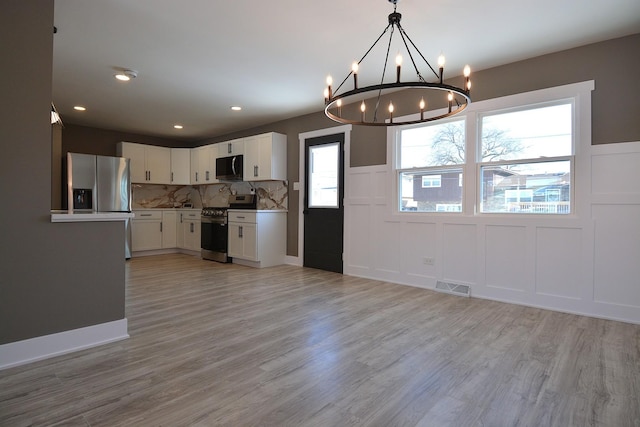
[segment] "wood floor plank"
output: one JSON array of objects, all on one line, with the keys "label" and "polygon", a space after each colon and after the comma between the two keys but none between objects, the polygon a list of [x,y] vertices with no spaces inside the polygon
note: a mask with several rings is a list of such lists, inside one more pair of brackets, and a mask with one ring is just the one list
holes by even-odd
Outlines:
[{"label": "wood floor plank", "polygon": [[495,302],[448,295],[427,290],[293,266],[258,269],[205,261],[192,256],[173,254],[131,259],[127,264],[126,312],[131,339],[43,361],[0,371],[0,426],[62,425],[79,426],[447,426],[640,426],[640,326]]}]

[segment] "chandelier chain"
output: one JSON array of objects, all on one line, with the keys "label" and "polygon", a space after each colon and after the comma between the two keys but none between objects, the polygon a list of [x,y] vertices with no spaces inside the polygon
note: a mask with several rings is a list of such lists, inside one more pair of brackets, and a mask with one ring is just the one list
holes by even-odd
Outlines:
[{"label": "chandelier chain", "polygon": [[384,65],[382,70],[382,74],[380,84],[380,88],[378,91],[378,95],[376,101],[376,105],[374,111],[373,122],[377,122],[377,115],[382,91],[382,87],[388,62],[388,59],[392,42],[393,36],[395,29],[395,25],[390,24],[392,28],[391,29],[385,60]]},{"label": "chandelier chain", "polygon": [[[385,35],[391,25],[392,24],[389,24],[380,35],[373,44],[361,58],[357,63],[359,66],[361,63],[371,51],[382,37]],[[347,80],[352,76],[353,72],[354,71],[350,71],[344,79],[336,89],[335,92],[337,93]]]},{"label": "chandelier chain", "polygon": [[[436,77],[438,79],[439,75],[424,56],[420,50],[417,47],[409,36],[405,31],[400,25],[398,22],[398,27],[400,28],[401,34],[401,35],[405,35],[407,39],[411,44],[416,51],[425,62]],[[407,45],[407,51],[408,51],[413,63],[414,67],[415,67],[415,62],[413,62],[413,58],[411,56],[411,53]],[[419,78],[420,76],[421,81],[425,81],[422,77],[418,71]],[[403,36],[403,40],[404,42],[404,38]],[[405,41],[405,45],[406,47],[406,43]]]}]

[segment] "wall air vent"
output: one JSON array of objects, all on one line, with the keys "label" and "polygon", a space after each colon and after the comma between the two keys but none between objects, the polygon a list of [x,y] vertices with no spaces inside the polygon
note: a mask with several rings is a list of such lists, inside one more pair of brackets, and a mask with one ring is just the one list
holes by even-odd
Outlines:
[{"label": "wall air vent", "polygon": [[452,283],[440,281],[437,281],[435,290],[454,295],[469,297],[470,295],[470,286],[466,285]]}]

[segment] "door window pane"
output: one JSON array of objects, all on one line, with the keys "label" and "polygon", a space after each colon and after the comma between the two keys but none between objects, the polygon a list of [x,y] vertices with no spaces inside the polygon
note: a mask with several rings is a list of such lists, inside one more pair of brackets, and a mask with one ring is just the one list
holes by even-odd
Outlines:
[{"label": "door window pane", "polygon": [[308,207],[339,208],[338,191],[339,153],[340,143],[309,146],[309,167],[308,176],[309,184]]}]

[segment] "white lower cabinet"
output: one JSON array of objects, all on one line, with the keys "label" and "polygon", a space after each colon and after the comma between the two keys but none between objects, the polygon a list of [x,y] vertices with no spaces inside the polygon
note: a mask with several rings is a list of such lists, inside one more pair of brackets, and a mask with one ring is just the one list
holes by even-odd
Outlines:
[{"label": "white lower cabinet", "polygon": [[162,211],[162,225],[161,229],[162,233],[162,248],[173,248],[177,246],[177,213],[174,209],[170,211]]},{"label": "white lower cabinet", "polygon": [[162,211],[152,211],[146,210],[144,211],[134,211],[135,216],[131,223],[132,239],[132,251],[140,251],[161,249],[163,246],[162,220],[163,221]]},{"label": "white lower cabinet", "polygon": [[200,251],[201,245],[201,229],[200,210],[189,210],[180,212],[178,220],[178,233],[177,246],[178,248],[193,251]]},{"label": "white lower cabinet", "polygon": [[200,209],[189,210],[161,209],[134,210],[135,217],[132,222],[132,251],[136,252],[172,249],[182,249],[200,252]]},{"label": "white lower cabinet", "polygon": [[265,267],[283,264],[286,250],[286,212],[273,211],[228,210],[228,254],[237,263],[258,267]]}]

